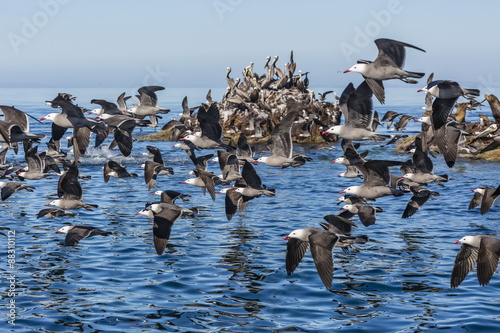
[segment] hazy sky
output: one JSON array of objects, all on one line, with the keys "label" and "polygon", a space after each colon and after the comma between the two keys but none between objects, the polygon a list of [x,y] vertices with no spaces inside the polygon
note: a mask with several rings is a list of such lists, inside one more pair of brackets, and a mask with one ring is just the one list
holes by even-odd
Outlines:
[{"label": "hazy sky", "polygon": [[[499,58],[500,1],[421,1],[398,0],[370,1],[284,1],[240,0],[154,1],[40,0],[36,1],[1,1],[0,6],[1,48],[0,87],[114,87],[156,84],[168,87],[225,87],[225,68],[231,65],[234,77],[241,76],[241,70],[253,60],[256,73],[262,73],[265,57],[279,55],[279,67],[288,61],[289,53],[292,49],[298,69],[310,72],[311,85],[325,87],[345,86],[350,81],[359,82],[361,77],[357,73],[341,74],[359,59],[373,60],[378,55],[373,39],[384,37],[403,41],[425,49],[426,53],[408,49],[405,68],[411,71],[435,73],[435,78],[455,80],[489,93],[500,86],[500,67],[496,65]],[[396,85],[405,85],[397,80]]]}]

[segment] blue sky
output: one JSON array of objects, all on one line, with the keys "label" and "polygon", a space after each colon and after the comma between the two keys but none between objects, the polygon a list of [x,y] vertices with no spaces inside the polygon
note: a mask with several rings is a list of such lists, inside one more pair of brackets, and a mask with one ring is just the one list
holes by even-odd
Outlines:
[{"label": "blue sky", "polygon": [[[2,1],[0,5],[1,48],[3,64],[0,68],[0,87],[113,87],[157,84],[169,87],[224,87],[226,66],[233,67],[233,77],[241,76],[241,70],[253,60],[256,72],[262,73],[265,56],[280,55],[279,66],[284,66],[292,49],[299,70],[310,72],[311,85],[343,87],[350,81],[359,82],[360,78],[357,73],[341,74],[359,59],[373,60],[378,52],[372,40],[383,37],[401,40],[425,49],[426,53],[408,49],[405,68],[411,71],[435,73],[435,78],[450,79],[490,92],[500,85],[500,69],[496,64],[500,54],[498,41],[500,1],[420,1],[398,0],[370,1],[279,1],[245,0],[151,1],[40,0],[36,1]],[[402,85],[399,81],[390,84]]]}]

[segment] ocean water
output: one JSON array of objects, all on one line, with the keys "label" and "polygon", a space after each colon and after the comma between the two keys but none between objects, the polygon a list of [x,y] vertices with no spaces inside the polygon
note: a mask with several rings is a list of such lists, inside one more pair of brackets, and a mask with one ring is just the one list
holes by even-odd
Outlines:
[{"label": "ocean water", "polygon": [[[276,197],[261,197],[250,202],[245,211],[227,221],[224,211],[224,196],[219,194],[214,202],[198,188],[181,183],[193,167],[185,152],[172,147],[172,142],[135,141],[132,155],[126,158],[106,148],[92,150],[81,161],[80,172],[93,177],[82,181],[84,202],[100,205],[93,211],[78,210],[76,218],[36,219],[36,213],[55,197],[58,177],[26,182],[36,187],[34,192],[19,191],[0,204],[1,225],[15,231],[15,237],[0,236],[2,258],[0,287],[2,299],[0,310],[0,331],[8,332],[333,332],[492,332],[500,330],[500,275],[494,275],[489,285],[480,287],[473,271],[457,289],[450,289],[449,280],[454,260],[460,246],[453,242],[468,234],[489,234],[497,236],[500,207],[498,203],[483,217],[478,209],[466,210],[474,189],[481,185],[498,186],[499,163],[458,159],[454,168],[448,168],[440,155],[434,160],[435,174],[449,174],[450,180],[443,188],[433,184],[428,187],[440,193],[436,200],[430,200],[412,218],[400,219],[410,196],[380,198],[375,203],[386,211],[377,215],[377,223],[365,228],[360,222],[352,234],[368,236],[370,240],[356,254],[334,250],[334,278],[331,292],[324,288],[309,252],[291,277],[285,271],[286,235],[294,229],[319,225],[325,215],[339,213],[338,192],[361,181],[338,177],[345,167],[330,162],[342,154],[341,149],[320,152],[301,145],[294,148],[314,159],[303,167],[281,169],[259,164],[255,167],[264,184],[277,190]],[[140,166],[145,160],[146,145],[154,145],[162,151],[164,159],[176,171],[172,177],[159,177],[154,190],[175,190],[193,195],[186,207],[198,207],[201,212],[194,218],[181,218],[174,224],[165,255],[157,256],[152,241],[152,221],[137,213],[149,201],[158,200],[147,189]],[[37,118],[54,111],[43,102],[54,98],[59,91],[75,94],[78,104],[91,108],[90,99],[102,98],[112,101],[125,89],[5,89],[0,91],[0,104],[13,105]],[[419,115],[423,97],[406,88],[392,91],[385,106],[375,105],[380,115],[391,109],[406,114]],[[203,102],[208,89],[168,89],[158,94],[160,105],[173,109],[160,123],[164,123],[181,111],[181,99],[187,94],[191,106]],[[67,224],[88,224],[113,233],[110,237],[97,236],[84,240],[74,247],[63,246],[63,236],[53,232]],[[113,179],[104,184],[101,167],[110,158],[139,174],[139,178]],[[370,150],[368,158],[406,160],[411,156],[393,153],[394,146],[367,142],[359,150]],[[31,121],[31,133],[50,133],[50,123]],[[15,268],[11,269],[7,257],[8,248],[15,249]],[[9,152],[8,161],[23,163],[24,156]],[[418,133],[419,125],[410,122],[405,133]],[[467,115],[471,122],[479,112],[490,112],[487,107]],[[212,91],[213,98],[219,101],[224,89]],[[9,294],[11,274],[15,282],[14,294]],[[217,163],[211,162],[208,171],[219,172]],[[148,129],[133,132],[137,136],[155,131]],[[14,325],[8,322],[10,313],[15,313]]]}]

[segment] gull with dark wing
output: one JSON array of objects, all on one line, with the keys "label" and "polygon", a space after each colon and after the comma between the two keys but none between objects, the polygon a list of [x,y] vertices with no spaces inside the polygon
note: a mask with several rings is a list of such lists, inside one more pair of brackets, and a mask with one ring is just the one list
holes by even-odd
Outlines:
[{"label": "gull with dark wing", "polygon": [[408,172],[403,175],[404,178],[408,178],[414,182],[424,185],[431,182],[435,182],[439,181],[444,182],[448,181],[448,175],[435,175],[433,172],[433,163],[429,156],[427,151],[423,149],[422,145],[422,141],[420,135],[417,135],[414,142],[415,146],[415,150],[412,157],[412,167],[414,168],[413,172]]},{"label": "gull with dark wing", "polygon": [[201,149],[216,149],[221,148],[225,149],[229,147],[221,141],[222,139],[222,127],[220,123],[220,112],[217,103],[212,103],[210,106],[203,104],[199,107],[197,117],[201,131],[199,134],[190,134],[180,139],[181,140],[189,140],[197,147]]},{"label": "gull with dark wing", "polygon": [[422,186],[418,183],[416,183],[406,178],[401,178],[398,182],[398,186],[407,190],[411,192],[412,196],[409,201],[402,215],[402,218],[408,218],[415,214],[429,199],[435,200],[435,196],[441,195],[438,192],[430,190]]},{"label": "gull with dark wing", "polygon": [[335,246],[340,247],[343,251],[347,253],[350,249],[357,252],[360,250],[353,244],[362,244],[366,243],[369,239],[366,235],[356,236],[351,236],[352,228],[358,226],[353,222],[348,219],[338,215],[331,214],[324,216],[324,220],[328,223],[321,222],[319,223],[324,229],[329,231],[339,236],[339,240]]},{"label": "gull with dark wing", "polygon": [[127,100],[131,98],[131,96],[125,96],[126,94],[126,92],[124,92],[120,94],[117,99],[118,109],[123,112],[127,110],[128,109],[127,104],[126,105]]},{"label": "gull with dark wing", "polygon": [[153,194],[158,195],[160,195],[160,201],[163,203],[169,203],[174,204],[177,199],[181,199],[184,203],[189,202],[189,198],[192,196],[190,194],[186,194],[176,191],[172,190],[168,190],[164,191],[158,190],[153,193]]},{"label": "gull with dark wing", "polygon": [[90,102],[92,103],[101,105],[101,109],[97,109],[91,112],[97,113],[102,120],[108,127],[110,133],[113,133],[114,137],[113,142],[109,145],[109,149],[113,149],[117,145],[122,155],[127,156],[131,154],[133,143],[132,133],[136,126],[144,127],[149,125],[151,122],[141,119],[133,118],[124,114],[116,105],[115,103],[108,102],[104,100],[99,100],[95,99]]},{"label": "gull with dark wing", "polygon": [[163,158],[160,150],[156,147],[148,145],[146,148],[148,151],[148,153],[143,153],[143,155],[149,158],[153,158],[153,161],[160,164],[164,164]]},{"label": "gull with dark wing", "polygon": [[246,185],[245,187],[235,187],[234,191],[240,193],[244,196],[254,198],[262,195],[271,196],[277,195],[275,189],[269,189],[264,186],[260,177],[256,172],[251,163],[245,161],[242,170],[242,177],[245,181]]},{"label": "gull with dark wing", "polygon": [[269,142],[268,140],[268,145],[271,151],[271,155],[258,158],[255,162],[261,162],[269,166],[285,168],[290,166],[297,167],[304,165],[306,162],[312,160],[304,155],[294,155],[293,150],[292,137],[291,132],[294,119],[300,106],[299,104],[290,99],[287,102],[288,113],[283,118],[280,123],[273,128]]},{"label": "gull with dark wing", "polygon": [[195,178],[188,179],[180,183],[196,186],[201,188],[204,195],[208,191],[212,199],[215,200],[215,185],[220,185],[221,183],[219,177],[212,173],[202,169],[194,169],[193,172],[196,176]]},{"label": "gull with dark wing", "polygon": [[163,164],[158,163],[153,161],[146,161],[144,165],[144,176],[145,182],[148,186],[148,190],[151,190],[156,183],[157,175],[165,175],[169,176],[175,173],[172,167],[168,167]]},{"label": "gull with dark wing", "polygon": [[171,111],[168,109],[162,108],[157,106],[158,100],[156,93],[158,91],[164,90],[165,88],[161,86],[144,86],[138,89],[139,95],[137,96],[139,99],[139,104],[137,108],[133,109],[127,110],[127,112],[140,119],[142,119],[148,116],[150,120],[152,127],[156,127],[158,123],[157,118],[158,118],[157,114],[163,114]]},{"label": "gull with dark wing", "polygon": [[490,209],[500,194],[500,185],[496,189],[489,187],[485,186],[481,186],[473,190],[474,194],[469,204],[468,209],[469,210],[473,209],[481,204],[480,211],[481,215],[486,214]]},{"label": "gull with dark wing", "polygon": [[4,116],[4,120],[0,121],[0,140],[10,145],[12,145],[20,141],[26,140],[30,140],[37,141],[42,138],[47,137],[43,134],[34,134],[30,133],[29,121],[28,117],[32,117],[24,112],[13,107],[5,106],[0,106],[0,108]]},{"label": "gull with dark wing", "polygon": [[385,211],[382,208],[373,206],[365,203],[357,203],[353,204],[347,204],[340,208],[350,213],[346,215],[340,213],[341,217],[349,218],[352,216],[357,215],[362,223],[366,226],[375,224],[376,220],[376,212],[381,212]]},{"label": "gull with dark wing", "polygon": [[85,117],[82,109],[72,103],[71,99],[67,99],[64,94],[60,93],[55,99],[49,102],[52,107],[61,109],[61,113],[50,113],[44,117],[40,118],[40,120],[52,120],[52,124],[51,141],[60,141],[68,128],[73,128],[72,144],[74,149],[75,160],[78,160],[80,155],[84,155],[89,144],[91,131],[92,132],[96,133],[95,147],[98,147],[108,135],[108,130],[105,123],[94,119]]},{"label": "gull with dark wing", "polygon": [[182,208],[174,204],[164,203],[160,203],[158,204],[152,204],[149,208],[153,213],[153,240],[156,251],[158,255],[162,255],[166,247],[168,241],[170,237],[171,231],[173,225],[182,214]]},{"label": "gull with dark wing", "polygon": [[242,212],[246,208],[247,203],[251,200],[255,198],[253,197],[244,196],[241,192],[235,191],[236,188],[243,188],[248,186],[242,177],[235,182],[234,186],[228,187],[216,192],[218,194],[225,194],[225,211],[227,220],[230,221],[234,215],[237,211]]},{"label": "gull with dark wing", "polygon": [[286,270],[288,275],[292,274],[302,260],[308,248],[310,247],[312,256],[318,273],[325,287],[330,291],[333,278],[333,249],[339,241],[339,237],[334,233],[323,229],[312,227],[293,230],[289,235],[284,238],[287,242],[286,261]]},{"label": "gull with dark wing", "polygon": [[241,178],[239,162],[237,156],[234,154],[226,151],[218,150],[217,153],[217,159],[222,173],[219,177],[222,181],[227,182],[231,182]]},{"label": "gull with dark wing", "polygon": [[372,92],[365,79],[355,90],[352,82],[345,88],[340,98],[339,103],[340,108],[344,117],[344,125],[334,125],[322,133],[323,135],[330,134],[336,134],[345,139],[354,140],[380,140],[391,136],[385,135],[377,134],[374,129],[373,119],[374,115],[372,99]]},{"label": "gull with dark wing", "polygon": [[57,233],[61,233],[66,234],[65,241],[65,246],[73,246],[78,244],[83,239],[97,235],[107,236],[113,234],[110,232],[104,231],[98,228],[86,225],[72,225],[68,226],[65,226],[54,232]]},{"label": "gull with dark wing", "polygon": [[389,39],[381,38],[374,41],[379,51],[375,61],[358,60],[357,64],[348,69],[343,73],[352,72],[358,72],[362,74],[371,89],[381,104],[385,104],[385,93],[382,81],[390,79],[399,79],[407,83],[417,83],[416,81],[408,78],[422,78],[426,73],[411,72],[403,69],[406,56],[406,47],[412,48],[424,52],[426,52],[420,48],[407,43]]},{"label": "gull with dark wing", "polygon": [[24,183],[12,181],[8,182],[1,182],[0,180],[1,196],[2,201],[6,200],[8,198],[14,193],[21,190],[25,190],[29,192],[34,192],[32,191],[36,188],[35,187],[28,185]]},{"label": "gull with dark wing", "polygon": [[403,163],[396,161],[373,160],[362,163],[355,164],[355,166],[363,175],[363,184],[359,185],[351,186],[338,193],[346,193],[355,194],[369,200],[385,196],[400,196],[404,194],[403,191],[395,189],[395,184],[392,184],[392,178],[388,167],[400,165]]},{"label": "gull with dark wing", "polygon": [[381,121],[387,121],[386,127],[389,129],[394,121],[394,119],[401,115],[401,114],[395,111],[387,111],[384,115]]},{"label": "gull with dark wing", "polygon": [[64,173],[60,177],[58,183],[57,194],[59,198],[50,202],[45,206],[56,206],[64,210],[69,209],[76,209],[83,208],[90,211],[94,208],[98,208],[98,205],[93,204],[89,204],[82,201],[82,188],[78,180],[79,178],[79,168],[75,160]]},{"label": "gull with dark wing", "polygon": [[50,218],[57,218],[66,216],[69,217],[74,217],[79,214],[73,213],[62,209],[56,208],[44,208],[37,213],[37,219],[41,217]]},{"label": "gull with dark wing", "polygon": [[27,167],[20,170],[17,174],[18,178],[22,180],[26,179],[35,180],[43,178],[50,176],[50,174],[45,171],[45,161],[41,158],[37,152],[38,146],[33,146],[27,150],[25,154],[25,158],[27,163]]},{"label": "gull with dark wing", "polygon": [[[446,154],[448,149],[446,138],[446,124],[448,123],[448,119],[459,97],[462,96],[468,98],[472,96],[479,96],[479,89],[466,89],[461,87],[457,82],[448,80],[436,80],[429,83],[417,92],[425,92],[435,97],[432,103],[431,124],[434,135],[434,139],[441,153]],[[454,162],[453,157],[447,157],[447,164],[453,166]]]},{"label": "gull with dark wing", "polygon": [[103,168],[103,174],[104,180],[107,184],[111,176],[117,178],[124,178],[128,177],[137,178],[138,176],[137,174],[128,172],[125,167],[121,165],[117,162],[112,160],[108,160],[110,161],[106,162]]},{"label": "gull with dark wing", "polygon": [[455,288],[459,286],[468,274],[477,263],[477,277],[478,281],[481,286],[487,285],[498,267],[500,252],[500,240],[491,236],[485,235],[475,235],[473,236],[466,236],[455,242],[455,244],[461,243],[462,245],[456,257],[450,280],[450,284],[451,288]]}]

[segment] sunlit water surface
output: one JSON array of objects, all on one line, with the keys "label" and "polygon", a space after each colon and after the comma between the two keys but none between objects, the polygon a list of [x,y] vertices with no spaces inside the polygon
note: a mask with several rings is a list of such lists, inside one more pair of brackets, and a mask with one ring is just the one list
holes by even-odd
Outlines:
[{"label": "sunlit water surface", "polygon": [[[318,276],[309,252],[292,276],[287,276],[285,268],[286,236],[293,229],[318,225],[325,214],[339,214],[338,191],[361,181],[337,177],[344,167],[330,162],[342,154],[340,149],[320,152],[301,145],[294,148],[314,159],[303,167],[282,169],[259,165],[255,166],[264,183],[277,191],[276,197],[262,197],[252,201],[244,212],[227,221],[224,211],[224,197],[220,194],[214,202],[197,188],[181,183],[193,167],[185,152],[172,147],[172,142],[136,141],[131,157],[123,158],[117,150],[93,149],[81,161],[80,172],[92,176],[92,180],[82,181],[85,202],[100,205],[94,212],[79,210],[76,218],[36,219],[36,214],[55,196],[58,177],[26,182],[36,187],[34,192],[17,192],[0,205],[3,226],[15,231],[16,271],[16,318],[14,326],[8,323],[8,276],[11,272],[5,259],[0,267],[3,277],[0,284],[4,303],[0,311],[0,327],[2,331],[25,332],[40,331],[149,332],[163,330],[175,332],[315,332],[335,330],[348,332],[499,331],[500,304],[499,300],[500,276],[495,275],[488,286],[480,287],[473,271],[457,289],[449,289],[450,272],[459,246],[452,243],[467,234],[497,234],[500,211],[498,204],[482,217],[477,210],[467,211],[472,189],[481,185],[498,186],[498,163],[459,159],[453,169],[447,168],[441,156],[434,159],[435,174],[449,174],[450,180],[444,187],[428,186],[442,195],[430,201],[410,219],[400,219],[410,195],[378,199],[376,203],[386,211],[379,214],[375,225],[366,228],[360,223],[354,233],[367,235],[371,240],[356,254],[334,250],[335,270],[332,290],[327,292]],[[191,201],[183,206],[200,208],[201,212],[196,218],[181,218],[175,223],[165,255],[157,256],[152,243],[152,222],[145,217],[133,215],[149,201],[158,200],[146,188],[139,165],[145,161],[146,144],[161,148],[166,163],[174,168],[176,174],[171,178],[159,177],[155,189],[181,191],[192,195]],[[89,102],[94,97],[113,101],[124,89],[6,89],[0,92],[0,104],[13,105],[38,118],[54,110],[43,103],[62,91],[78,96],[76,103],[94,109]],[[173,109],[160,123],[177,117],[182,99],[187,94],[192,106],[204,101],[207,89],[168,89],[158,94],[161,106]],[[89,224],[114,233],[107,238],[98,236],[86,239],[74,247],[63,246],[63,236],[53,232],[65,224]],[[393,93],[391,105],[376,107],[381,116],[390,109],[406,114],[420,115],[423,96],[416,97],[405,88],[401,95]],[[107,184],[103,182],[101,166],[109,159],[114,159],[140,175],[137,179],[111,179]],[[364,143],[359,151],[370,150],[369,158],[405,160],[411,156],[393,153],[393,147],[378,143]],[[33,122],[31,132],[49,134],[50,124]],[[410,122],[405,132],[410,135],[418,132],[420,125]],[[23,164],[23,156],[9,152],[8,160]],[[1,236],[3,259],[7,251],[6,238]],[[218,173],[218,164],[211,163],[208,170]],[[213,91],[213,97],[220,100],[222,89]],[[136,129],[135,136],[154,131]],[[472,122],[479,111],[475,111],[467,117]],[[405,104],[406,95],[417,101]],[[46,149],[44,139],[40,150]]]}]

